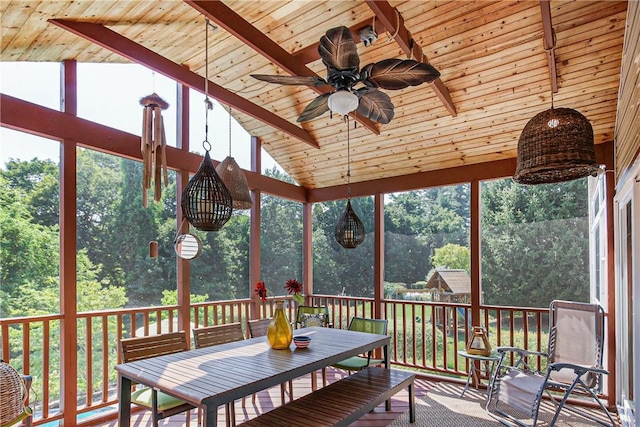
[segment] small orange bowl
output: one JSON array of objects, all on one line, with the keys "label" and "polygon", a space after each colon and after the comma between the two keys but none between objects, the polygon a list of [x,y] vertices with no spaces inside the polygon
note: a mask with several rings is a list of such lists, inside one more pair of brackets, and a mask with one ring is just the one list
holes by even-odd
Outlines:
[{"label": "small orange bowl", "polygon": [[300,349],[304,349],[308,347],[312,339],[308,336],[295,336],[293,339],[295,346]]}]

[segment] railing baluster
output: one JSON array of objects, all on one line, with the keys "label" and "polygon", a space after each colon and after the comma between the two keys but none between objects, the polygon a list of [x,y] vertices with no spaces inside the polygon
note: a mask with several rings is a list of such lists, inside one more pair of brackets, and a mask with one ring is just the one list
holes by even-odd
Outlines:
[{"label": "railing baluster", "polygon": [[[50,366],[51,361],[50,352],[50,336],[51,338],[50,330],[51,320],[43,320],[43,344],[42,371],[42,414],[43,418],[49,417],[49,402],[50,396],[48,384],[50,384],[50,377],[49,372],[51,371]],[[58,366],[56,370],[60,370]],[[59,320],[57,325],[60,325]]]},{"label": "railing baluster", "polygon": [[108,347],[107,343],[109,343],[109,319],[107,315],[101,316],[102,322],[102,346],[101,344],[102,352],[102,397],[101,402],[105,403],[108,399],[109,379],[109,356]]},{"label": "railing baluster", "polygon": [[92,385],[93,381],[92,368],[93,359],[92,354],[92,343],[93,339],[92,328],[92,318],[88,316],[85,320],[85,328],[86,332],[85,343],[85,356],[86,370],[85,374],[86,380],[86,406],[91,406],[92,402]]}]

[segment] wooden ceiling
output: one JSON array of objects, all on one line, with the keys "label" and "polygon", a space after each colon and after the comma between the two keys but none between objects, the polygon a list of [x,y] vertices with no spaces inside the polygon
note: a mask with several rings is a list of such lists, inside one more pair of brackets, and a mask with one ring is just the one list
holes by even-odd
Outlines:
[{"label": "wooden ceiling", "polygon": [[[415,58],[430,62],[442,74],[438,82],[387,92],[395,106],[395,118],[386,126],[363,120],[350,133],[352,183],[516,157],[518,136],[529,119],[551,106],[552,80],[549,75],[556,74],[557,92],[553,96],[554,107],[574,108],[586,116],[594,127],[596,145],[613,140],[627,1],[450,1],[446,0],[332,1],[301,0],[285,1],[114,1],[96,0],[60,1],[1,1],[2,61],[138,62],[202,91],[205,72],[205,14],[219,27],[209,35],[210,94],[224,104],[232,104],[235,117],[249,133],[260,138],[265,149],[301,185],[310,189],[344,185],[347,171],[347,126],[339,116],[326,114],[302,125],[295,122],[300,112],[318,95],[312,88],[269,84],[253,79],[248,74],[317,74],[324,78],[327,71],[317,56],[316,43],[328,29],[342,25],[357,29],[373,24],[380,36],[369,48],[358,42],[361,66],[388,58],[406,58],[411,47]],[[543,25],[545,5],[549,5],[548,26]],[[555,48],[545,51],[545,42],[553,45],[552,29],[555,34]]]}]

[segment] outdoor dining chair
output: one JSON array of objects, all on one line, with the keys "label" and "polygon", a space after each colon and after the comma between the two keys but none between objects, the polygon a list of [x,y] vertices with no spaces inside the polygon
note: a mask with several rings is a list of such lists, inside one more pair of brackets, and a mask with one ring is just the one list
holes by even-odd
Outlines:
[{"label": "outdoor dining chair", "polygon": [[[301,305],[297,307],[296,316],[296,320],[294,323],[294,328],[317,327],[334,327],[330,320],[328,308],[325,306],[309,306]],[[321,374],[322,378],[323,387],[327,385],[326,368],[322,368]],[[312,391],[316,391],[316,373],[312,371]]]},{"label": "outdoor dining chair", "polygon": [[[486,409],[489,414],[504,424],[511,425],[510,421],[522,426],[526,425],[517,415],[521,414],[526,418],[533,418],[533,422],[526,424],[535,427],[538,418],[541,401],[545,392],[555,406],[555,414],[549,426],[554,425],[562,409],[564,408],[604,425],[615,425],[610,413],[598,397],[601,387],[603,375],[609,372],[602,367],[604,344],[604,311],[600,305],[565,301],[554,301],[550,304],[549,317],[549,341],[547,353],[525,350],[512,347],[498,347],[500,359],[491,382]],[[590,414],[575,407],[564,407],[571,394],[592,397],[608,418],[611,424],[596,419]],[[542,370],[535,369],[539,357],[542,363],[538,366],[547,367]],[[516,409],[516,413],[507,410]]]},{"label": "outdoor dining chair", "polygon": [[[383,365],[387,362],[383,359],[372,358],[373,350],[371,350],[365,355],[351,357],[331,366],[336,368],[348,371],[350,375],[352,371],[359,371],[368,367],[368,366]],[[371,333],[383,335],[387,335],[387,327],[388,323],[386,319],[374,319],[358,317],[353,317],[349,325],[348,330],[354,331]]]},{"label": "outdoor dining chair", "polygon": [[[192,329],[194,340],[195,348],[202,348],[238,341],[244,340],[244,335],[241,323],[235,322],[236,323],[222,324]],[[235,409],[234,402],[230,402],[225,407],[227,420],[227,424],[235,425]],[[242,405],[244,407],[245,398],[243,396]]]},{"label": "outdoor dining chair", "polygon": [[[249,320],[247,323],[249,335],[250,339],[251,338],[266,336],[268,331],[269,325],[271,321],[270,317],[265,319]],[[281,391],[281,405],[285,405],[285,399],[287,383],[283,383],[280,385]],[[293,384],[292,380],[288,381],[290,401],[294,400],[293,399]],[[252,396],[252,403],[255,403],[256,395],[255,392]],[[244,406],[244,400],[243,402],[243,408]]]},{"label": "outdoor dining chair", "polygon": [[334,327],[330,321],[329,312],[327,306],[309,306],[301,305],[297,307],[296,315],[296,319],[294,323],[294,328],[299,328],[315,326],[330,327]]},{"label": "outdoor dining chair", "polygon": [[[188,344],[185,331],[150,336],[129,338],[120,340],[120,349],[123,363],[127,363],[158,356],[176,353],[188,350]],[[187,423],[189,423],[189,411],[196,407],[181,400],[150,387],[144,387],[131,392],[131,402],[137,405],[152,410],[152,424],[157,427],[159,420],[183,412],[187,411]]]}]

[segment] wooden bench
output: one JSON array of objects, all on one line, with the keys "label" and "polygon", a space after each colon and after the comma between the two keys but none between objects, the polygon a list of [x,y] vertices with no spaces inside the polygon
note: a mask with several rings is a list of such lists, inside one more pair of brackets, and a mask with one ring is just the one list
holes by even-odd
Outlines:
[{"label": "wooden bench", "polygon": [[410,422],[415,423],[414,373],[400,370],[390,370],[377,367],[370,367],[284,405],[274,409],[239,425],[239,426],[252,427],[294,426],[299,427],[347,426],[372,410],[386,400],[386,409],[390,410],[390,398],[404,388],[408,387],[409,399]]}]

